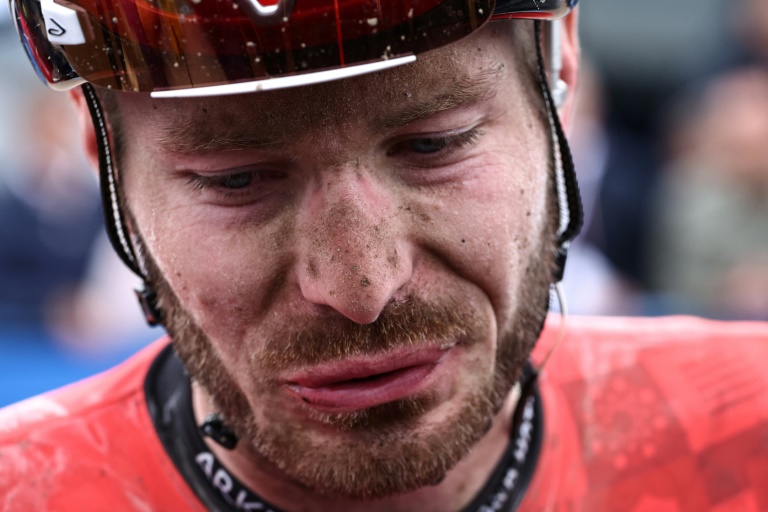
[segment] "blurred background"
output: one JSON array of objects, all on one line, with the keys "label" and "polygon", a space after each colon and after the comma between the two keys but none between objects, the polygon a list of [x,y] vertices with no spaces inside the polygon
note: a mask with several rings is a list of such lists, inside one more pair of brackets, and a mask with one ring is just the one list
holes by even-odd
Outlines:
[{"label": "blurred background", "polygon": [[145,325],[133,292],[139,283],[114,255],[104,232],[97,181],[82,154],[76,116],[67,95],[50,92],[37,78],[20,45],[6,5],[0,7],[0,191],[0,406],[69,383],[112,366],[162,334],[161,329],[151,330]]},{"label": "blurred background", "polygon": [[[577,115],[570,134],[587,216],[583,234],[573,246],[564,284],[573,314],[641,315],[692,314],[721,319],[768,319],[768,0],[582,0],[581,27],[584,61]],[[25,57],[5,7],[0,7],[0,194],[0,406],[95,373],[114,364],[164,333],[146,327],[132,291],[139,283],[113,255],[103,231],[97,184],[81,153],[76,121],[66,94],[54,94],[39,83]]]}]

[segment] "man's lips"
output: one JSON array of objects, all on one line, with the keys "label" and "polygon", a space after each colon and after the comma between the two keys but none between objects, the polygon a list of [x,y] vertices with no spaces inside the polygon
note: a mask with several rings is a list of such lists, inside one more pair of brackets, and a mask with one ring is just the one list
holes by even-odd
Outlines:
[{"label": "man's lips", "polygon": [[313,407],[329,412],[351,412],[371,407],[409,396],[428,378],[450,351],[454,344],[417,350],[412,349],[375,356],[361,356],[321,365],[290,376],[283,380],[288,391]]}]

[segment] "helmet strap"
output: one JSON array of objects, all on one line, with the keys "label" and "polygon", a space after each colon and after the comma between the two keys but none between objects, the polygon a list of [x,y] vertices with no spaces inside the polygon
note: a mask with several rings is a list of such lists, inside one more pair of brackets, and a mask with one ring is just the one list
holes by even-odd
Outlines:
[{"label": "helmet strap", "polygon": [[157,305],[156,294],[148,282],[146,270],[130,237],[121,207],[119,184],[115,171],[115,166],[109,131],[104,112],[93,86],[86,82],[81,87],[89,109],[96,135],[99,165],[99,176],[102,205],[105,221],[105,226],[109,241],[119,257],[127,267],[144,281],[143,290],[136,290],[137,297],[148,324],[152,327],[162,322],[162,314]]},{"label": "helmet strap", "polygon": [[[555,184],[559,213],[559,226],[557,235],[556,266],[553,285],[560,307],[562,318],[557,340],[548,351],[539,367],[534,367],[522,381],[520,396],[513,415],[513,425],[521,425],[524,406],[533,394],[538,377],[541,371],[564,336],[567,313],[567,307],[560,283],[562,281],[570,242],[580,231],[583,221],[583,212],[572,155],[557,111],[557,106],[549,85],[542,49],[542,22],[538,20],[535,23],[535,32],[539,79],[547,110],[553,143],[553,157],[555,172]],[[551,68],[553,84],[559,84],[560,65],[557,63]],[[553,44],[559,44],[559,35],[553,38]]]},{"label": "helmet strap", "polygon": [[[559,225],[557,234],[556,265],[554,282],[560,282],[563,277],[567,255],[570,243],[580,231],[583,221],[583,213],[573,159],[570,150],[550,87],[542,49],[542,22],[537,20],[535,26],[536,48],[538,63],[539,80],[546,106],[553,144],[553,156],[555,176],[555,185],[559,215]],[[553,81],[558,81],[560,64],[555,64],[553,71]],[[555,42],[559,44],[559,36]]]}]

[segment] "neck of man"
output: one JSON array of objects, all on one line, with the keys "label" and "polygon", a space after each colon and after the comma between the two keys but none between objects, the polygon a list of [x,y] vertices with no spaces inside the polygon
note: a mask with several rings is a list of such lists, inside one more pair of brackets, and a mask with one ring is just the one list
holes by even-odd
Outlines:
[{"label": "neck of man", "polygon": [[[285,511],[311,510],[321,512],[411,512],[443,512],[447,510],[459,510],[469,503],[481,489],[499,462],[509,442],[513,413],[519,397],[519,386],[515,386],[508,395],[502,407],[493,419],[489,430],[472,449],[469,454],[447,473],[445,479],[436,485],[374,501],[363,501],[319,495],[288,477],[267,460],[255,454],[241,443],[233,450],[228,450],[210,439],[204,438],[208,448],[227,469],[230,473],[262,498]],[[200,425],[208,414],[216,412],[211,406],[211,401],[205,390],[197,384],[192,385],[192,402],[196,423]]]}]

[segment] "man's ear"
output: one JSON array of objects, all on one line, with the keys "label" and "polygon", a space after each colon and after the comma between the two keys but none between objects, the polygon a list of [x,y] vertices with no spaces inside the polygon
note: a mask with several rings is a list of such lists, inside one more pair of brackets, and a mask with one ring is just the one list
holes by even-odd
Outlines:
[{"label": "man's ear", "polygon": [[80,87],[70,90],[70,96],[78,113],[79,129],[85,155],[94,172],[98,175],[99,171],[99,159],[97,137],[88,106],[82,90]]},{"label": "man's ear", "polygon": [[562,67],[560,79],[564,81],[568,88],[566,98],[563,104],[559,109],[562,123],[564,127],[567,131],[572,122],[574,112],[577,93],[579,63],[580,55],[580,45],[578,33],[578,26],[579,10],[577,6],[568,16],[562,20],[562,36],[561,40],[562,48]]}]

